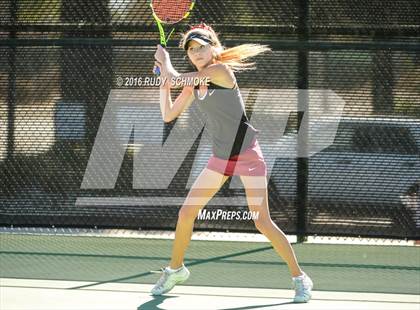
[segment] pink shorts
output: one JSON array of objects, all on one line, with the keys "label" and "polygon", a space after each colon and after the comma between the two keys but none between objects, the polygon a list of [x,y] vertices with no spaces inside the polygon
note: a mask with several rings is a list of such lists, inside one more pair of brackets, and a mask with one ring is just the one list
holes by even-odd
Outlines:
[{"label": "pink shorts", "polygon": [[209,159],[207,164],[207,168],[214,171],[224,174],[226,176],[240,175],[245,176],[267,176],[267,169],[265,161],[263,155],[256,137],[255,137],[251,144],[248,148],[238,155],[233,156],[229,158],[229,160],[219,158],[213,155]]}]

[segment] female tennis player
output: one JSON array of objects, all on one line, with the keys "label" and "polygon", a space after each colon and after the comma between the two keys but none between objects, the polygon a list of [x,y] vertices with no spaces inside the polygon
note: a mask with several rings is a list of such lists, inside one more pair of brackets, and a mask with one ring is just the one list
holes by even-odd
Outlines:
[{"label": "female tennis player", "polygon": [[[300,268],[293,250],[285,235],[271,219],[268,204],[267,181],[267,169],[260,147],[256,138],[258,131],[249,123],[242,98],[233,72],[255,68],[254,64],[245,61],[249,58],[270,50],[268,47],[255,44],[243,44],[226,50],[221,44],[215,31],[209,26],[201,23],[184,34],[180,45],[186,52],[190,61],[198,71],[180,75],[172,66],[168,52],[159,45],[155,54],[155,65],[159,67],[162,77],[169,80],[160,87],[160,104],[163,120],[169,122],[175,119],[191,104],[197,104],[206,117],[208,130],[212,139],[213,154],[208,161],[207,166],[196,179],[179,212],[170,264],[162,270],[163,274],[152,290],[152,295],[161,295],[171,290],[174,286],[187,280],[189,272],[182,262],[191,238],[195,219],[200,211],[218,191],[228,178],[233,175],[238,175],[243,183],[250,211],[260,213],[255,222],[256,228],[268,238],[276,251],[287,264],[292,277],[295,289],[294,302],[308,302],[311,297],[312,281]],[[174,76],[179,81],[187,81],[193,78],[208,78],[208,85],[181,85],[183,90],[172,104],[171,97],[171,87],[177,86],[169,82]]]}]

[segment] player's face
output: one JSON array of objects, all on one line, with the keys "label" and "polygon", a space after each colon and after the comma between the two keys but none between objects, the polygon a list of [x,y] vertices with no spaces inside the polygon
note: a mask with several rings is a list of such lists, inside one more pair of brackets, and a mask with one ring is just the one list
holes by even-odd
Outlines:
[{"label": "player's face", "polygon": [[210,44],[202,45],[197,42],[192,40],[188,44],[188,48],[187,50],[188,56],[193,64],[200,70],[200,69],[205,67],[211,63],[212,63],[213,59],[212,47]]}]

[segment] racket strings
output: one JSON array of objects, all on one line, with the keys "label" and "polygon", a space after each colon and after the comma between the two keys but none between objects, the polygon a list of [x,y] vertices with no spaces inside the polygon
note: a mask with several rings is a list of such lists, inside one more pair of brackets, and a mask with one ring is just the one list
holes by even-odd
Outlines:
[{"label": "racket strings", "polygon": [[151,4],[153,10],[155,14],[163,23],[172,24],[177,22],[183,19],[188,13],[192,9],[192,5],[193,1],[189,0],[154,0]]}]

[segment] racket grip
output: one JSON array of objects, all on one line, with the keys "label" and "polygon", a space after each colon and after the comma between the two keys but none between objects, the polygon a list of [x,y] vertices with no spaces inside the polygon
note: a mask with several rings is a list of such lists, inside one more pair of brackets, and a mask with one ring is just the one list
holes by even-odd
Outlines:
[{"label": "racket grip", "polygon": [[154,74],[158,76],[160,76],[161,73],[159,67],[155,66],[154,65],[153,72]]}]

